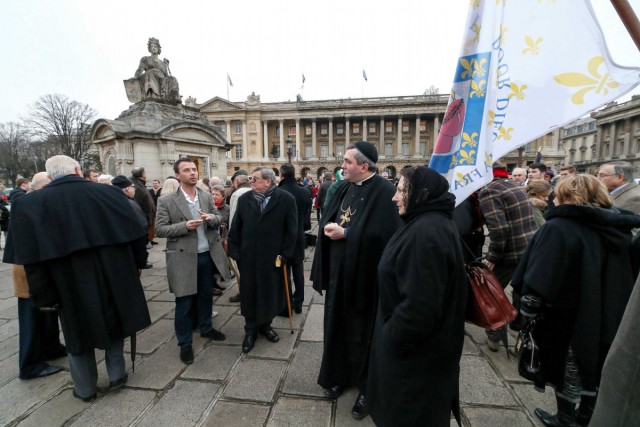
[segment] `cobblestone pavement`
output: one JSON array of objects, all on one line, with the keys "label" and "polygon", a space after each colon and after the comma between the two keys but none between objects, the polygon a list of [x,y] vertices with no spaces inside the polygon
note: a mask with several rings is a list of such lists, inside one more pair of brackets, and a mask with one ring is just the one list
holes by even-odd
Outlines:
[{"label": "cobblestone pavement", "polygon": [[[226,292],[214,301],[214,326],[227,334],[224,342],[210,342],[194,334],[195,363],[188,366],[180,362],[173,326],[174,297],[168,292],[164,254],[164,239],[158,239],[159,244],[149,251],[153,269],[144,270],[142,280],[153,324],[138,334],[136,368],[133,374],[128,360],[129,380],[124,388],[109,393],[103,354],[99,350],[99,398],[91,403],[84,403],[72,396],[72,386],[66,358],[52,362],[64,366],[65,370],[49,377],[25,381],[18,379],[18,336],[17,301],[13,295],[10,265],[0,263],[0,425],[21,426],[226,426],[373,426],[370,417],[358,422],[349,414],[358,391],[350,388],[336,401],[326,400],[316,382],[322,351],[323,297],[313,291],[307,282],[303,312],[294,316],[294,335],[289,334],[289,319],[277,317],[272,324],[282,339],[275,345],[259,336],[255,348],[247,355],[242,355],[243,322],[238,303],[229,303],[229,296],[236,294],[235,280],[229,283]],[[542,394],[534,391],[532,385],[518,376],[515,358],[508,359],[504,348],[495,354],[486,348],[484,331],[468,324],[461,364],[461,396],[464,426],[539,426],[532,409],[539,406],[551,411],[556,409],[552,391]],[[310,268],[313,247],[307,250],[306,277]],[[129,351],[128,339],[124,350]]]}]

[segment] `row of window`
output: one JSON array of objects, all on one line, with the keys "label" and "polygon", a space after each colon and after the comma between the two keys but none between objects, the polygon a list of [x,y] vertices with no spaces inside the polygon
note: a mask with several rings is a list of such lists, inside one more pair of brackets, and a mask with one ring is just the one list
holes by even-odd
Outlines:
[{"label": "row of window", "polygon": [[[331,153],[329,151],[329,146],[326,144],[321,144],[319,158],[336,157],[341,157],[344,153],[344,144],[336,144],[335,152]],[[394,143],[385,143],[384,148],[384,156],[394,156]],[[307,158],[314,157],[312,146],[312,144],[304,144],[304,157]],[[410,149],[411,143],[402,143],[401,150],[401,155],[406,156],[411,155]],[[241,160],[243,155],[242,145],[235,145],[235,160]],[[279,145],[273,145],[271,148],[270,156],[276,158],[280,157],[280,149]],[[419,142],[419,154],[423,156],[426,155],[426,142]],[[292,148],[292,157],[296,158],[296,149],[294,145]]]},{"label": "row of window", "polygon": [[[360,135],[361,131],[361,123],[351,123],[351,135]],[[344,135],[345,131],[345,123],[335,123],[335,135]],[[371,135],[376,135],[378,128],[378,122],[370,122],[368,125],[368,133]],[[385,121],[385,133],[390,134],[394,132],[394,121]],[[329,127],[328,123],[322,123],[319,125],[320,131],[320,136],[327,136]],[[410,121],[406,120],[402,120],[402,133],[410,133]],[[296,124],[290,124],[288,131],[288,136],[296,136]],[[235,134],[242,134],[242,122],[234,123]],[[420,132],[427,132],[427,120],[421,120],[419,128]],[[305,136],[312,136],[312,125],[305,125]],[[276,137],[280,135],[280,126],[276,126],[275,132]]]}]

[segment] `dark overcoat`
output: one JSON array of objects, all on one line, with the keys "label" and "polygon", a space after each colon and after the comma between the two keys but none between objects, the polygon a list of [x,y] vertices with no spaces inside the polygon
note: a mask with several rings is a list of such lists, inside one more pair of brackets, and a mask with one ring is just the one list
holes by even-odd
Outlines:
[{"label": "dark overcoat", "polygon": [[240,196],[228,239],[228,254],[237,261],[242,282],[241,291],[241,314],[247,318],[255,319],[256,324],[260,325],[270,321],[283,310],[286,302],[284,280],[282,267],[276,267],[276,259],[279,254],[286,261],[293,258],[297,236],[297,210],[294,197],[286,191],[276,188],[262,213],[251,191]]},{"label": "dark overcoat", "polygon": [[33,303],[37,306],[60,304],[59,314],[68,351],[72,354],[83,354],[95,348],[107,348],[116,340],[122,339],[150,325],[150,319],[143,291],[137,270],[145,265],[147,232],[137,220],[131,207],[119,188],[91,182],[72,174],[55,180],[42,189],[25,195],[15,202],[4,262],[24,265]]},{"label": "dark overcoat", "polygon": [[552,384],[559,393],[563,391],[563,376],[568,347],[572,346],[584,390],[594,391],[598,386],[602,367],[609,348],[614,338],[635,281],[630,260],[631,229],[640,226],[640,217],[629,212],[623,213],[615,208],[607,209],[578,205],[560,205],[549,210],[545,215],[547,221],[531,241],[512,279],[512,286],[523,295],[532,294],[542,297],[546,304],[543,321],[539,322],[536,330],[542,365],[536,385],[543,388],[546,383]]},{"label": "dark overcoat", "polygon": [[285,178],[280,181],[279,188],[290,193],[294,196],[296,204],[298,225],[297,235],[294,254],[292,258],[292,262],[300,262],[304,260],[305,256],[305,230],[309,230],[311,226],[310,222],[311,200],[308,196],[308,191],[298,185],[293,178]]},{"label": "dark overcoat", "polygon": [[464,314],[468,284],[456,225],[447,215],[437,212],[427,212],[410,220],[392,237],[385,249],[378,267],[379,303],[371,350],[367,396],[371,416],[377,426],[450,426],[451,409],[458,410],[459,363],[464,339]]}]

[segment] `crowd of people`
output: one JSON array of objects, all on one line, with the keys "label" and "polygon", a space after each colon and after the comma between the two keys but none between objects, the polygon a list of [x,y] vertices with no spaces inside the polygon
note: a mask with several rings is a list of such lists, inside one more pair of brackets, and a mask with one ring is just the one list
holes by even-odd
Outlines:
[{"label": "crowd of people", "polygon": [[[192,331],[210,340],[223,341],[226,335],[213,327],[213,296],[220,295],[233,275],[238,281],[238,293],[229,299],[239,303],[244,322],[243,354],[252,352],[259,335],[276,344],[280,338],[271,325],[274,318],[303,312],[305,243],[314,208],[319,229],[310,276],[315,291],[325,295],[323,352],[317,381],[328,399],[335,399],[352,386],[358,393],[350,414],[358,420],[370,415],[376,426],[449,425],[452,414],[460,424],[459,380],[469,282],[464,264],[480,258],[505,288],[510,285],[518,316],[508,327],[516,332],[533,324],[541,362],[533,386],[554,388],[558,413],[537,407],[535,414],[545,426],[587,426],[593,417],[597,425],[635,425],[639,424],[638,369],[637,334],[638,291],[634,287],[640,266],[640,244],[634,237],[640,229],[640,186],[634,180],[634,166],[625,162],[604,163],[595,174],[578,173],[571,165],[556,172],[539,162],[509,171],[500,161],[493,164],[493,180],[457,206],[446,179],[426,166],[404,168],[395,180],[377,169],[378,154],[375,145],[360,140],[346,147],[340,171],[324,173],[317,182],[309,175],[297,179],[294,165],[282,164],[279,177],[268,166],[236,171],[228,180],[199,177],[196,163],[188,157],[175,161],[173,177],[148,183],[144,167],[133,167],[130,176],[109,176],[92,169],[82,170],[74,159],[57,155],[46,161],[46,172],[17,180],[10,198],[11,211],[0,225],[8,232],[3,261],[13,264],[13,279],[18,300],[20,378],[25,380],[54,374],[63,368],[47,362],[67,354],[76,397],[87,402],[97,398],[97,373],[94,348],[104,349],[111,390],[121,388],[129,378],[124,365],[124,339],[149,326],[150,320],[140,278],[155,238],[166,238],[167,287],[175,297],[174,327],[182,363],[193,364]],[[486,348],[496,353],[509,340],[506,328],[487,332]],[[59,340],[58,318],[65,342]]]}]

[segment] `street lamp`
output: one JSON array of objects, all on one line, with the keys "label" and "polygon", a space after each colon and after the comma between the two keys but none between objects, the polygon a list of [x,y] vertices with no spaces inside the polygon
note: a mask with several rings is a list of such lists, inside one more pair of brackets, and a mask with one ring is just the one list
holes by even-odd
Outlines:
[{"label": "street lamp", "polygon": [[290,164],[291,164],[292,148],[292,141],[290,137],[288,137],[286,141],[287,150],[288,162]]}]

